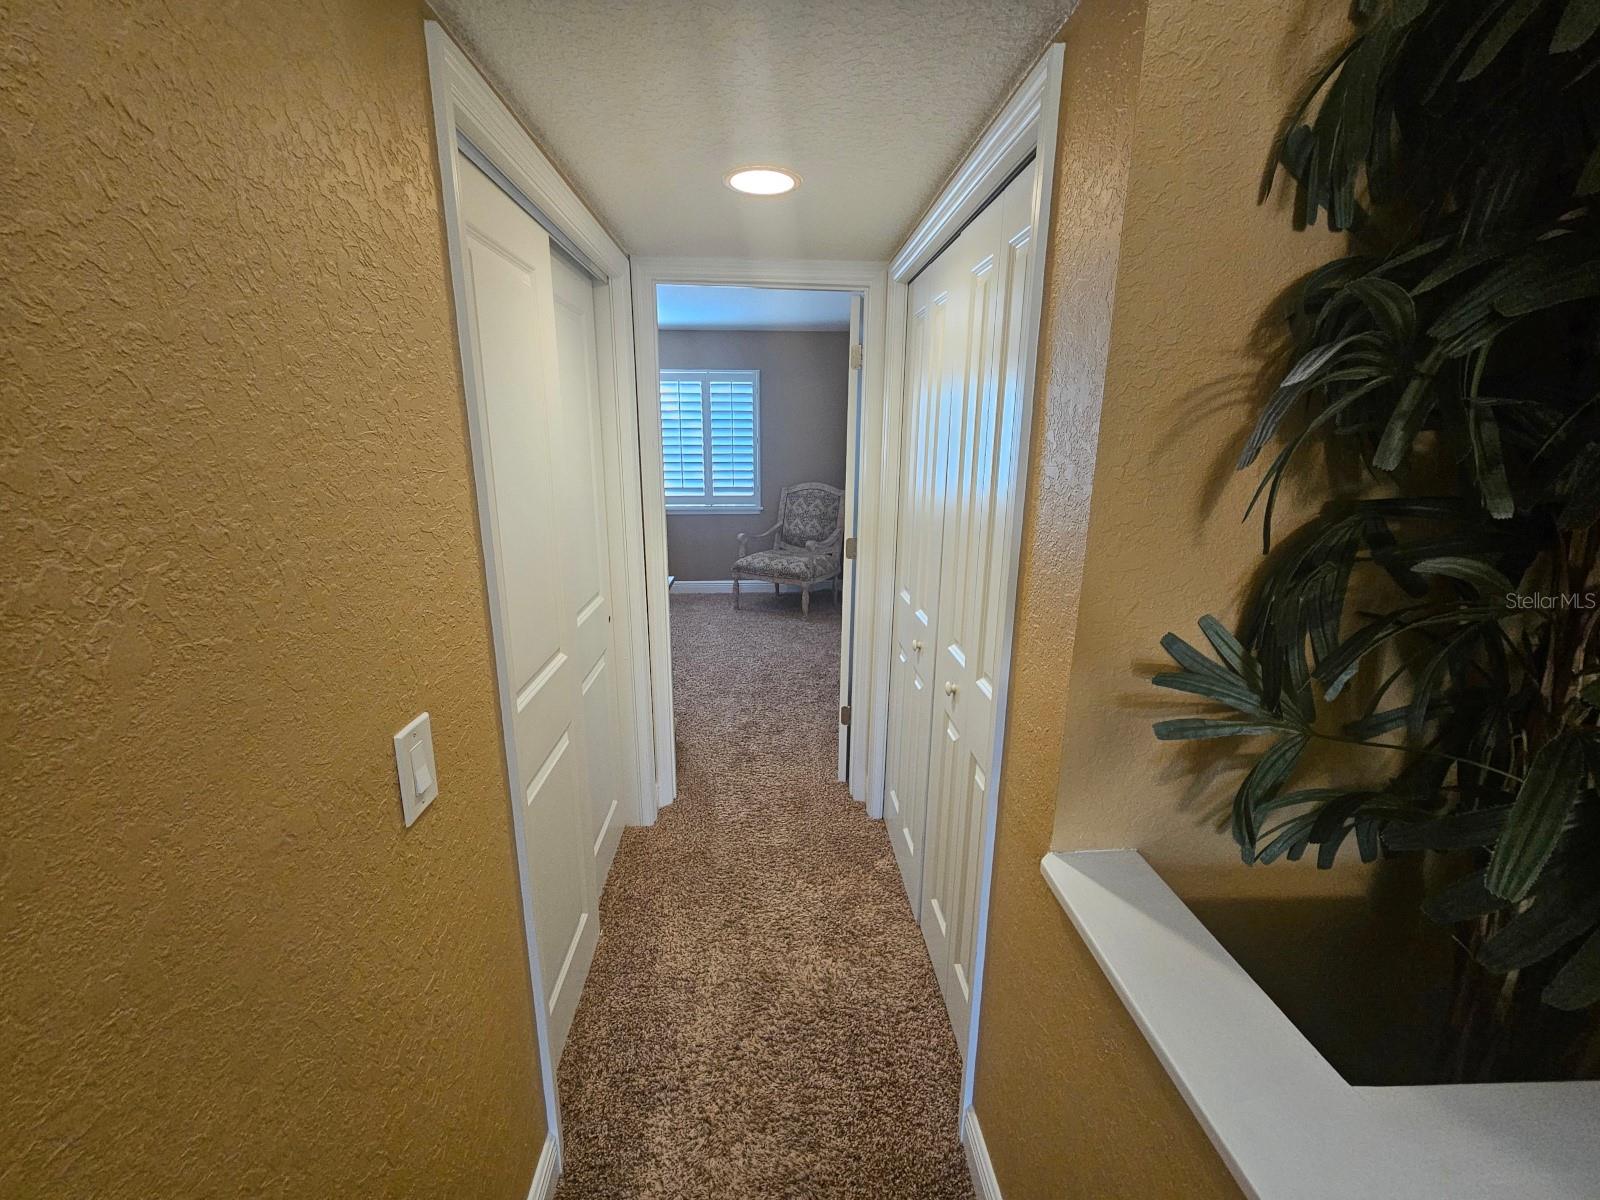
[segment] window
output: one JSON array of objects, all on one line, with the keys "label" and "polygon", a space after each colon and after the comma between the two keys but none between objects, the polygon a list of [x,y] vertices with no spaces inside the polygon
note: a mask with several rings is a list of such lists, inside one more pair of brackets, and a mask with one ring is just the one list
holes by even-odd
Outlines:
[{"label": "window", "polygon": [[761,506],[759,487],[759,372],[728,370],[661,370],[660,375],[660,403],[664,485],[667,508],[676,512],[760,512]]}]

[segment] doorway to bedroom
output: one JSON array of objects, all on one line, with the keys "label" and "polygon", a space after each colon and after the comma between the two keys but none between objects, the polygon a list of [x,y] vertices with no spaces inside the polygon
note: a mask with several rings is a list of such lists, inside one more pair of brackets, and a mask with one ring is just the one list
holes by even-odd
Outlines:
[{"label": "doorway to bedroom", "polygon": [[[846,578],[853,564],[856,405],[861,297],[839,290],[664,283],[656,286],[656,361],[674,721],[674,760],[693,760],[695,743],[735,736],[735,728],[775,715],[800,743],[788,750],[819,766],[829,780],[844,781],[848,759],[849,631]],[[745,676],[749,695],[734,695]]]}]

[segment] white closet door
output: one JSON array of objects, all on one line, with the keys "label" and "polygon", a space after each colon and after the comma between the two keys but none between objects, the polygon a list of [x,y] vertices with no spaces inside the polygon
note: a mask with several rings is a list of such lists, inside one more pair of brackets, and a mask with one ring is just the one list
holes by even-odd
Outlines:
[{"label": "white closet door", "polygon": [[534,917],[552,1054],[558,1059],[598,938],[597,893],[589,827],[590,772],[583,689],[583,651],[576,618],[581,596],[565,560],[572,551],[567,528],[574,474],[565,463],[569,425],[559,387],[551,253],[544,230],[463,156],[458,159],[471,349],[486,408],[480,435],[488,477],[493,568],[508,675],[506,720],[512,723],[514,787]]},{"label": "white closet door", "polygon": [[620,839],[626,774],[616,749],[623,745],[613,638],[606,479],[601,438],[594,290],[590,277],[558,253],[553,258],[556,346],[565,450],[559,460],[567,550],[560,564],[576,630],[586,742],[589,747],[587,828],[597,890],[602,890]]},{"label": "white closet door", "polygon": [[921,924],[960,1046],[965,1047],[970,1012],[978,907],[980,838],[995,750],[996,692],[1004,614],[1006,530],[1016,515],[1023,294],[1032,245],[1033,167],[1014,179],[947,251],[967,296],[960,338],[951,340],[951,363],[961,377],[949,418],[937,647],[933,671],[935,689]]},{"label": "white closet door", "polygon": [[947,398],[952,382],[946,342],[960,333],[963,293],[948,286],[949,275],[937,262],[912,283],[907,334],[907,393],[903,404],[900,513],[897,534],[885,775],[885,821],[914,913],[920,911],[925,847],[927,764],[933,698],[931,673],[938,610],[943,518]]}]

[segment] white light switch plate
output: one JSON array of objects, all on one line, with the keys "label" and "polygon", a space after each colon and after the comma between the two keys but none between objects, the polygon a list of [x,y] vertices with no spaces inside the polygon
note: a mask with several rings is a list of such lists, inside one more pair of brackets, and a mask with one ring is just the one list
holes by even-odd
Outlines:
[{"label": "white light switch plate", "polygon": [[438,795],[438,777],[432,740],[430,715],[424,712],[393,736],[405,825],[409,828]]}]

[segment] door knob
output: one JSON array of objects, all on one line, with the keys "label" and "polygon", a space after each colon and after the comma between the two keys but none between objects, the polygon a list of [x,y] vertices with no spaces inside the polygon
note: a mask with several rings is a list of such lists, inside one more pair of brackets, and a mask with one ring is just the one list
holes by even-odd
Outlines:
[{"label": "door knob", "polygon": [[920,654],[924,647],[923,641],[917,640],[913,640],[911,644],[912,651]]},{"label": "door knob", "polygon": [[958,689],[958,685],[953,682],[946,681],[943,686],[944,693],[948,696],[954,697],[957,693]]}]

